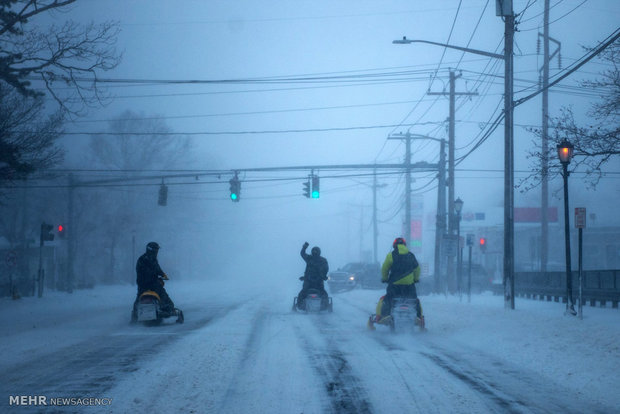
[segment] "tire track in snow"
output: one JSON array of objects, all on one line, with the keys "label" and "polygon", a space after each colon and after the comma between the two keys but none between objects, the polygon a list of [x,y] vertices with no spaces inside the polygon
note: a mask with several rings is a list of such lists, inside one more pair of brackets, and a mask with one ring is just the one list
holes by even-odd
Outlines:
[{"label": "tire track in snow", "polygon": [[[585,412],[602,414],[612,412],[609,407],[603,407],[596,403],[575,399],[571,392],[557,384],[546,381],[535,373],[509,366],[504,362],[487,355],[478,355],[478,362],[465,356],[469,353],[462,350],[457,353],[435,346],[432,351],[420,353],[449,373],[481,394],[493,405],[490,409],[495,408],[497,412],[521,413],[528,412],[535,412],[577,414]],[[484,361],[484,365],[479,362]]]},{"label": "tire track in snow", "polygon": [[[0,403],[0,408],[7,407],[9,395],[46,395],[50,397],[67,397],[104,396],[106,391],[112,388],[120,376],[136,371],[143,366],[148,366],[150,359],[170,345],[180,337],[198,329],[221,317],[241,305],[237,303],[218,310],[205,317],[193,320],[190,314],[184,325],[170,324],[150,327],[140,326],[123,326],[123,328],[36,356],[30,360],[7,366],[0,384],[0,395],[5,396]],[[72,412],[70,407],[63,407],[63,412]]]},{"label": "tire track in snow", "polygon": [[[333,339],[324,336],[321,332],[315,337],[295,326],[298,337],[312,366],[322,379],[331,407],[331,412],[337,413],[368,414],[373,412],[372,407],[362,382],[354,374],[351,367],[344,354],[338,348]],[[322,340],[326,343],[318,343]],[[311,317],[314,315],[305,315]]]}]

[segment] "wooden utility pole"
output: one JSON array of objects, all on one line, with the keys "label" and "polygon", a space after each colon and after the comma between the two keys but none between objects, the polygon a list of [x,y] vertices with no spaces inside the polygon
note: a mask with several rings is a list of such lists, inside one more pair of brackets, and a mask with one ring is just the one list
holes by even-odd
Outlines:
[{"label": "wooden utility pole", "polygon": [[[550,0],[545,0],[544,9],[544,27],[543,34],[538,33],[538,45],[542,36],[543,40],[543,53],[542,80],[541,84],[542,90],[542,111],[541,146],[541,233],[541,245],[540,268],[540,272],[546,272],[548,260],[548,155],[548,138],[549,102],[548,98],[549,76],[550,72],[549,67],[550,61],[557,55],[560,64],[560,51],[561,45],[559,41],[552,39],[549,35],[549,16]],[[557,48],[551,56],[550,52],[550,40],[556,44]]]},{"label": "wooden utility pole", "polygon": [[[455,82],[462,74],[456,75],[454,71],[450,69],[450,80],[449,93],[443,92],[427,92],[428,95],[449,95],[449,130],[448,153],[448,199],[447,203],[448,219],[448,234],[451,235],[455,234],[455,214],[454,210],[455,192],[455,102],[456,96],[474,96],[479,94],[476,92],[456,92]],[[450,255],[448,259],[447,277],[448,289],[452,282],[454,274],[454,257]]]}]

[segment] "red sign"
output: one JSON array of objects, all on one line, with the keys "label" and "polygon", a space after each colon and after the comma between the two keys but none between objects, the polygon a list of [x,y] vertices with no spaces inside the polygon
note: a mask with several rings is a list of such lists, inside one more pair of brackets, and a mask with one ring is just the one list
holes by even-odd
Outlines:
[{"label": "red sign", "polygon": [[[542,214],[542,209],[535,207],[514,207],[514,223],[523,222],[541,222]],[[549,207],[548,209],[547,218],[548,222],[558,222],[558,212],[556,207]]]},{"label": "red sign", "polygon": [[586,226],[586,208],[584,208],[578,207],[580,208],[575,208],[575,218],[574,220],[576,229],[577,228],[585,228]]}]

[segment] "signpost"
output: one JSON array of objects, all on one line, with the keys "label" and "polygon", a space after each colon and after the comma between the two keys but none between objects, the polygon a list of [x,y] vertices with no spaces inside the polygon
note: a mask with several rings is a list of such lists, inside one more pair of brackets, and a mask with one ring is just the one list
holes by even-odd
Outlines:
[{"label": "signpost", "polygon": [[470,233],[466,235],[466,243],[468,247],[468,303],[472,302],[471,301],[471,278],[472,256],[472,249],[474,242],[475,235]]},{"label": "signpost", "polygon": [[583,290],[583,267],[582,252],[583,230],[586,226],[586,208],[582,207],[576,207],[575,210],[575,219],[574,217],[575,226],[578,230],[578,269],[579,285],[579,296],[578,315],[580,319],[583,319],[582,310],[582,304],[583,300],[582,296]]},{"label": "signpost", "polygon": [[11,250],[6,253],[5,260],[6,263],[9,268],[9,288],[11,296],[15,299],[16,297],[14,287],[13,278],[14,268],[17,263],[17,253],[13,250]]}]

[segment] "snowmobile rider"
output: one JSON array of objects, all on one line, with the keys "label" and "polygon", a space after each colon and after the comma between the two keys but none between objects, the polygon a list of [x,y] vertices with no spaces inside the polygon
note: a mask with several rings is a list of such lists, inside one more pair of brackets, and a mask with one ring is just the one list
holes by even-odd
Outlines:
[{"label": "snowmobile rider", "polygon": [[137,277],[136,281],[138,289],[136,298],[132,314],[132,322],[137,321],[137,307],[139,298],[142,293],[148,290],[156,292],[160,297],[162,309],[165,312],[173,313],[175,308],[174,304],[164,288],[164,284],[163,280],[168,280],[168,276],[161,268],[157,260],[157,256],[160,246],[155,242],[149,242],[146,246],[146,252],[137,260],[136,267],[136,271]]},{"label": "snowmobile rider", "polygon": [[[399,237],[394,240],[393,245],[393,249],[386,257],[381,269],[382,283],[388,283],[381,311],[381,317],[384,318],[391,314],[392,303],[393,297],[417,298],[417,294],[415,284],[420,280],[420,267],[414,254],[408,250],[405,239]],[[423,322],[422,308],[418,299],[416,309],[417,317]]]},{"label": "snowmobile rider", "polygon": [[305,305],[304,301],[309,289],[317,289],[321,295],[322,301],[321,309],[327,308],[328,300],[328,295],[324,287],[324,281],[328,279],[327,276],[329,269],[327,260],[321,256],[321,250],[317,245],[311,249],[311,256],[306,253],[309,243],[305,242],[302,247],[300,254],[303,259],[306,263],[306,267],[304,272],[304,276],[299,279],[304,281],[301,292],[300,290],[297,300],[297,305],[299,309],[305,309]]}]

